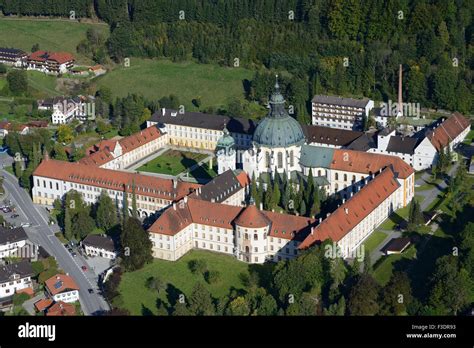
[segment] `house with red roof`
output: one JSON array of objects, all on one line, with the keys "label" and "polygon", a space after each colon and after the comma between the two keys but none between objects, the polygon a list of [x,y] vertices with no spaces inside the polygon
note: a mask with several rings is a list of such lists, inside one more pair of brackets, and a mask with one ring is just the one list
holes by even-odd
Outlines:
[{"label": "house with red roof", "polygon": [[47,294],[49,298],[57,302],[61,301],[66,303],[75,302],[79,300],[79,288],[73,278],[68,275],[58,274],[45,281],[45,289]]},{"label": "house with red roof", "polygon": [[27,69],[40,71],[49,74],[55,74],[55,75],[67,73],[73,67],[75,60],[74,56],[72,54],[65,52],[51,52],[40,50],[30,54],[27,59]]}]

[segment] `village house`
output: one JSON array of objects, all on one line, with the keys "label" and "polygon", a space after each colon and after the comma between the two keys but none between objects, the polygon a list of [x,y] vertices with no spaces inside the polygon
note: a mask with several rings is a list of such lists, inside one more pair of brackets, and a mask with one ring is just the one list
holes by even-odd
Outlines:
[{"label": "village house", "polygon": [[67,73],[73,67],[75,60],[73,55],[69,53],[65,52],[49,52],[40,50],[30,54],[27,59],[27,69],[40,71],[47,74],[53,74],[55,75]]},{"label": "village house", "polygon": [[24,289],[33,287],[32,277],[34,273],[30,262],[26,260],[21,261],[16,263],[7,264],[3,266],[0,266],[0,298],[9,297],[14,295],[15,293]]},{"label": "village house", "polygon": [[90,234],[84,239],[81,243],[86,255],[93,257],[97,256],[110,259],[116,259],[117,255],[116,249],[113,241],[110,237]]},{"label": "village house", "polygon": [[62,301],[68,303],[75,302],[79,300],[79,288],[73,278],[68,275],[58,274],[45,281],[45,289],[47,294],[50,298],[56,302]]}]

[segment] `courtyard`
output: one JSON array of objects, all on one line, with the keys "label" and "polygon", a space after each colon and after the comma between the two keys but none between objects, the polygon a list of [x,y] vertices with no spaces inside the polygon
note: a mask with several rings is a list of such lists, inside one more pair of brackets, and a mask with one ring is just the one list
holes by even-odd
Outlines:
[{"label": "courtyard", "polygon": [[175,176],[193,167],[197,168],[198,164],[209,156],[206,154],[170,149],[165,152],[161,155],[155,158],[136,169],[141,172],[145,172],[163,174]]}]

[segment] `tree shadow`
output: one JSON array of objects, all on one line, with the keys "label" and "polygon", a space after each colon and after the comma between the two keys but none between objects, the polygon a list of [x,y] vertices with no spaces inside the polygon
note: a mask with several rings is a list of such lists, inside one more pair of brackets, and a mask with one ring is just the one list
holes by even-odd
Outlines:
[{"label": "tree shadow", "polygon": [[167,300],[171,307],[174,307],[179,298],[180,295],[184,294],[183,292],[172,284],[168,283],[165,292],[166,290],[166,294]]},{"label": "tree shadow", "polygon": [[149,308],[145,307],[142,303],[141,308],[141,314],[144,316],[152,316],[154,315],[152,311]]}]

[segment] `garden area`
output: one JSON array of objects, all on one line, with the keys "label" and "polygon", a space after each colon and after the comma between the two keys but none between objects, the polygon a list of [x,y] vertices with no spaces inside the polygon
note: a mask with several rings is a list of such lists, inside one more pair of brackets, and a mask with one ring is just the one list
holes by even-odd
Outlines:
[{"label": "garden area", "polygon": [[189,152],[174,150],[169,150],[164,153],[158,157],[145,164],[137,169],[138,171],[156,173],[172,175],[177,175],[206,158],[208,155],[199,153]]},{"label": "garden area", "polygon": [[[189,296],[195,284],[200,281],[215,298],[220,298],[228,294],[231,288],[244,289],[243,279],[248,275],[248,265],[237,260],[232,256],[197,250],[192,250],[177,261],[172,262],[163,260],[155,259],[149,264],[137,271],[124,273],[119,289],[123,303],[120,307],[128,309],[132,315],[140,315],[147,311],[156,312],[156,304],[157,298],[168,304],[181,294]],[[146,286],[147,280],[153,277],[159,277],[162,281],[161,290],[157,291]]]}]

